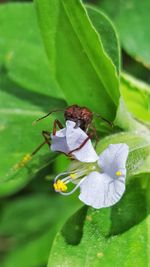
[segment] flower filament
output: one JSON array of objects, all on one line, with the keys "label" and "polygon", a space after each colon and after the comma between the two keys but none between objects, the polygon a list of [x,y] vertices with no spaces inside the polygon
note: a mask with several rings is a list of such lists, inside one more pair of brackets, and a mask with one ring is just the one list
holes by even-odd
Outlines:
[{"label": "flower filament", "polygon": [[[81,168],[78,168],[78,169],[62,173],[56,176],[54,180],[54,184],[53,185],[56,192],[58,192],[63,195],[69,195],[75,192],[83,181],[88,174],[92,171],[96,169],[96,164],[88,164],[86,163],[81,165]],[[67,185],[67,184],[71,182],[71,183],[76,185],[75,186],[71,191],[66,192],[68,188]],[[64,178],[60,179],[60,177],[62,177],[65,176]]]}]

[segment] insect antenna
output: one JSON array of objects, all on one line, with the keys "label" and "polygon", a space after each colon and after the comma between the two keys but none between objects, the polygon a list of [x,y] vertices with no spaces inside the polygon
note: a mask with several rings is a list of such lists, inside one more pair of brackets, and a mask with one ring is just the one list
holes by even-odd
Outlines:
[{"label": "insect antenna", "polygon": [[34,121],[33,121],[32,125],[34,125],[38,122],[44,119],[49,116],[53,113],[61,111],[66,111],[63,109],[55,109],[57,110],[53,110],[48,113],[42,117],[39,118]]},{"label": "insect antenna", "polygon": [[110,126],[113,127],[114,126],[112,122],[103,117],[99,114],[97,113],[93,113],[93,115],[94,115],[98,118],[99,118],[105,122]]}]

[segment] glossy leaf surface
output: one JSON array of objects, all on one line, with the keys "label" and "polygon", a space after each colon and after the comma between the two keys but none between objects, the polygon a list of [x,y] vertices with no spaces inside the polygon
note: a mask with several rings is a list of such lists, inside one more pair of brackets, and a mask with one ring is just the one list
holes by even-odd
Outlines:
[{"label": "glossy leaf surface", "polygon": [[143,1],[133,0],[126,0],[128,1],[119,0],[115,1],[111,0],[102,0],[104,1],[99,1],[98,6],[102,9],[111,17],[115,24],[117,29],[120,36],[122,46],[126,52],[138,61],[142,62],[146,67],[150,68],[150,59],[149,51],[150,33],[149,29],[150,19],[149,15],[150,5],[150,1],[148,0]]},{"label": "glossy leaf surface", "polygon": [[[115,114],[119,99],[119,78],[115,66],[105,50],[101,39],[88,18],[87,13],[80,1],[51,1],[46,0],[42,1],[37,0],[36,3],[39,22],[43,38],[50,64],[51,71],[58,82],[65,95],[68,102],[70,104],[78,103],[80,105],[86,105],[94,111],[100,112],[104,116],[113,121]],[[106,24],[108,29],[109,21],[100,14],[100,18],[104,25]],[[114,29],[110,23],[109,28],[112,33],[112,42],[114,42]],[[78,96],[82,94],[82,98]],[[119,50],[118,52],[118,56],[119,58]]]}]

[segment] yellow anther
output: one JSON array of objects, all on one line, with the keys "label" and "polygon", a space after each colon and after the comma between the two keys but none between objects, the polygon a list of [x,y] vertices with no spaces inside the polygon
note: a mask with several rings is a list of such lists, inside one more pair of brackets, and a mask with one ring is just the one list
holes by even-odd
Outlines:
[{"label": "yellow anther", "polygon": [[24,167],[27,162],[32,158],[31,154],[26,154],[22,160],[17,164],[14,166],[14,170],[16,170],[22,167]]},{"label": "yellow anther", "polygon": [[77,178],[76,177],[76,175],[77,174],[74,173],[70,174],[70,177],[73,179]]},{"label": "yellow anther", "polygon": [[116,174],[117,176],[121,176],[122,174],[122,172],[121,171],[117,171]]},{"label": "yellow anther", "polygon": [[31,155],[30,154],[26,154],[23,159],[22,162],[25,163],[31,159]]},{"label": "yellow anther", "polygon": [[63,181],[59,180],[57,182],[53,184],[55,191],[58,191],[63,192],[67,191],[67,187],[65,183]]}]

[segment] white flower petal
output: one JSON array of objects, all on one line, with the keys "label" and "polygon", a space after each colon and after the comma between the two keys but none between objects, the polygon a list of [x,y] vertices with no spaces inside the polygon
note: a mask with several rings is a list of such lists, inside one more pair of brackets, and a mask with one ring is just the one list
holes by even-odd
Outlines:
[{"label": "white flower petal", "polygon": [[66,135],[66,128],[62,128],[64,129],[60,129],[58,132],[57,130],[55,135],[52,134],[52,136],[63,137],[67,136]]},{"label": "white flower petal", "polygon": [[69,151],[69,149],[66,142],[66,128],[64,128],[58,131],[56,131],[56,135],[51,134],[51,145],[50,147],[52,151],[56,151],[63,152],[67,154]]},{"label": "white flower petal", "polygon": [[82,162],[91,163],[89,162],[94,162],[98,160],[98,156],[95,151],[91,142],[91,140],[88,140],[86,144],[81,148],[79,150],[75,151],[72,153],[75,157],[78,160]]},{"label": "white flower petal", "polygon": [[113,179],[107,175],[105,174],[101,174],[97,172],[91,172],[88,176],[84,178],[82,183],[81,183],[80,187],[81,193],[80,191],[79,199],[87,205],[92,206],[92,207],[97,209],[114,205],[115,203],[119,201],[123,194],[125,190],[125,177],[120,177],[117,179]]},{"label": "white flower petal", "polygon": [[80,128],[79,127],[75,128],[73,127],[75,127],[75,123],[71,121],[66,121],[66,139],[68,146],[70,149],[70,151],[73,150],[81,145],[86,138],[88,137],[86,133]]},{"label": "white flower petal", "polygon": [[51,143],[52,141],[51,146],[52,147],[50,147],[52,151],[56,151],[66,153],[64,154],[68,154],[69,150],[69,149],[66,142],[66,137],[60,137],[52,135],[51,138]]},{"label": "white flower petal", "polygon": [[[63,152],[67,154],[71,151],[75,149],[80,147],[83,142],[88,138],[88,136],[80,127],[74,128],[76,124],[72,121],[66,121],[66,128],[60,130],[56,132],[56,135],[51,134],[51,150],[54,151],[58,151]],[[82,162],[94,162],[98,160],[98,156],[95,151],[91,142],[91,140],[88,140],[83,146],[83,147],[76,151],[72,152],[72,155],[78,160]]]},{"label": "white flower petal", "polygon": [[126,164],[127,156],[128,158],[129,149],[128,145],[124,143],[119,143],[121,144],[112,144],[108,146],[108,148],[103,151],[99,156],[98,164],[102,171],[108,175],[114,178],[114,179],[117,178],[116,172],[120,172],[122,177],[126,175],[126,167],[125,169]]},{"label": "white flower petal", "polygon": [[[67,129],[66,132],[66,141],[70,151],[75,150],[73,149],[79,148],[88,137],[88,135],[80,128],[79,127],[75,128],[74,129],[75,123],[73,125],[73,122],[67,121],[66,124]],[[94,162],[98,160],[98,157],[95,151],[90,139],[83,145],[83,147],[73,152],[72,155],[74,155],[76,159],[82,162]]]}]

